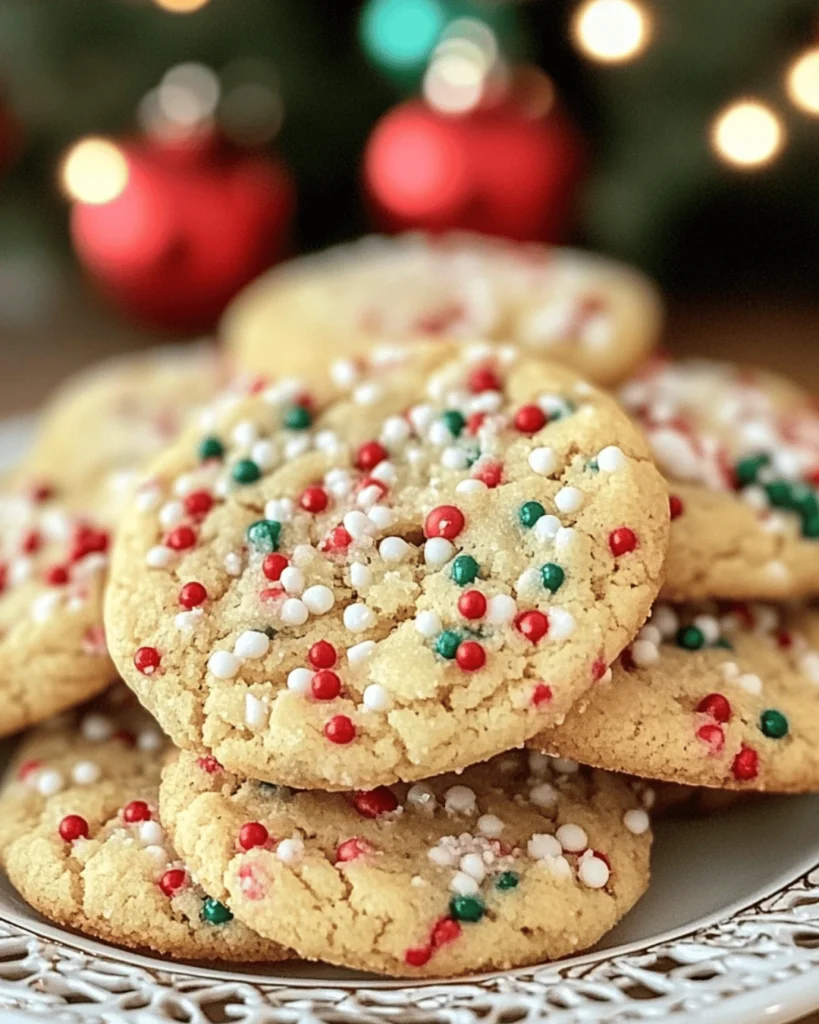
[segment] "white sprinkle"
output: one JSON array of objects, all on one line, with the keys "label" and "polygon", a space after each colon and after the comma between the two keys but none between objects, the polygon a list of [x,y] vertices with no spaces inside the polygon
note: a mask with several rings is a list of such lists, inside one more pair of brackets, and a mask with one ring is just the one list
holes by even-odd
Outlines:
[{"label": "white sprinkle", "polygon": [[355,589],[360,590],[365,589],[371,585],[373,577],[372,571],[366,564],[355,562],[350,565],[350,576],[351,584]]},{"label": "white sprinkle", "polygon": [[368,640],[347,648],[346,654],[349,664],[354,665],[361,663],[369,657],[376,648],[376,641]]},{"label": "white sprinkle", "polygon": [[558,467],[558,462],[557,457],[553,449],[549,447],[537,447],[530,452],[528,459],[529,467],[538,475],[548,476],[554,473]]},{"label": "white sprinkle", "polygon": [[761,693],[763,688],[763,684],[761,679],[757,674],[747,673],[741,675],[735,680],[736,684],[749,693],[757,695]]},{"label": "white sprinkle", "polygon": [[572,869],[567,859],[562,855],[550,858],[543,862],[546,867],[555,878],[560,881],[564,881],[569,880],[572,876]]},{"label": "white sprinkle", "polygon": [[456,492],[465,494],[476,493],[483,491],[488,490],[487,485],[481,480],[469,478],[461,481],[455,487]]},{"label": "white sprinkle", "polygon": [[382,394],[382,388],[374,382],[368,382],[357,386],[353,391],[352,396],[354,402],[359,405],[370,405],[376,402]]},{"label": "white sprinkle", "polygon": [[268,709],[264,702],[256,697],[252,694],[248,693],[245,697],[245,711],[244,715],[246,724],[255,729],[261,729],[266,724],[268,716]]},{"label": "white sprinkle", "polygon": [[612,473],[625,468],[628,464],[628,459],[618,446],[612,445],[606,447],[599,452],[596,458],[598,467],[603,472]]},{"label": "white sprinkle", "polygon": [[538,519],[533,528],[533,533],[540,542],[547,543],[554,540],[560,530],[563,529],[559,518],[551,514],[546,514]]},{"label": "white sprinkle", "polygon": [[369,711],[381,713],[389,710],[392,705],[392,699],[388,690],[380,684],[370,684],[365,689],[362,696],[363,704]]},{"label": "white sprinkle", "polygon": [[168,529],[180,523],[185,518],[185,508],[181,501],[168,502],[160,509],[158,517],[160,524],[164,529]]},{"label": "white sprinkle", "polygon": [[479,893],[479,886],[477,881],[469,875],[463,872],[459,871],[453,877],[450,883],[450,890],[458,895],[473,895]]},{"label": "white sprinkle", "polygon": [[649,622],[659,630],[663,639],[669,639],[677,634],[679,626],[679,620],[677,614],[669,605],[661,604],[655,606],[650,617]]},{"label": "white sprinkle", "polygon": [[550,759],[551,766],[556,773],[567,775],[574,774],[579,771],[579,764],[576,760],[554,757]]},{"label": "white sprinkle", "polygon": [[[435,409],[430,405],[418,405],[411,408],[408,414],[408,418],[415,432],[420,436],[433,419],[436,414]],[[447,438],[451,436],[447,430]]]},{"label": "white sprinkle", "polygon": [[352,510],[344,515],[342,522],[344,527],[354,540],[362,540],[364,537],[373,535],[376,531],[376,526],[370,517],[363,512],[358,510]]},{"label": "white sprinkle", "polygon": [[562,848],[561,844],[553,835],[546,833],[540,834],[533,834],[530,838],[527,845],[527,852],[532,859],[539,860],[545,860],[552,857],[560,856],[562,853]]},{"label": "white sprinkle", "polygon": [[562,527],[561,525],[556,534],[554,540],[554,548],[557,555],[568,555],[575,544],[577,535],[576,530],[570,527]]},{"label": "white sprinkle", "polygon": [[60,792],[64,788],[65,782],[62,773],[54,769],[46,769],[37,774],[35,785],[37,790],[42,796],[47,797],[52,796]]},{"label": "white sprinkle", "polygon": [[81,731],[84,738],[91,742],[101,742],[107,740],[112,736],[114,729],[110,719],[103,715],[96,713],[90,713],[83,718],[81,725]]},{"label": "white sprinkle", "polygon": [[583,884],[590,888],[597,889],[605,887],[610,877],[610,871],[606,863],[599,857],[591,854],[581,858],[578,867],[578,877]]},{"label": "white sprinkle", "polygon": [[384,531],[393,525],[395,518],[393,511],[386,506],[376,504],[368,512],[369,519],[374,523],[378,530]]},{"label": "white sprinkle", "polygon": [[225,570],[230,576],[237,577],[242,574],[242,559],[240,555],[234,552],[230,552],[225,557],[223,562]]},{"label": "white sprinkle", "polygon": [[644,809],[630,809],[624,813],[623,821],[625,828],[631,833],[637,835],[644,834],[648,829],[650,825],[650,818]]},{"label": "white sprinkle", "polygon": [[657,626],[650,624],[643,626],[638,634],[638,639],[648,642],[655,646],[659,646],[662,641],[662,634]]},{"label": "white sprinkle", "polygon": [[162,545],[158,545],[149,549],[146,555],[146,563],[150,568],[163,569],[171,565],[175,558],[175,553],[170,549]]},{"label": "white sprinkle", "polygon": [[383,490],[378,486],[373,484],[364,488],[358,493],[356,501],[359,507],[365,510],[370,508],[379,501]]},{"label": "white sprinkle", "polygon": [[200,622],[203,617],[204,613],[202,608],[197,608],[190,610],[177,613],[174,618],[174,624],[177,629],[182,632],[192,632],[196,625]]},{"label": "white sprinkle", "polygon": [[462,872],[472,878],[479,884],[483,881],[486,875],[486,869],[482,858],[479,854],[473,853],[469,853],[461,857],[459,865]]},{"label": "white sprinkle", "polygon": [[282,622],[287,625],[301,625],[305,623],[310,615],[307,606],[298,598],[292,597],[285,600],[280,609],[280,617]]},{"label": "white sprinkle", "polygon": [[440,458],[441,465],[446,469],[454,471],[460,471],[467,468],[469,461],[469,457],[464,449],[454,446],[448,446],[442,452]]},{"label": "white sprinkle", "polygon": [[501,625],[511,622],[515,617],[517,613],[517,604],[513,597],[503,594],[497,594],[487,600],[487,611],[485,617],[486,622],[493,625]]},{"label": "white sprinkle", "polygon": [[284,448],[284,455],[286,460],[291,460],[305,453],[310,448],[311,440],[309,435],[298,434],[288,438],[285,443]]},{"label": "white sprinkle", "polygon": [[518,596],[523,597],[535,597],[540,594],[542,587],[542,578],[539,570],[534,568],[529,568],[523,572],[516,582],[515,589]]},{"label": "white sprinkle", "polygon": [[631,645],[631,653],[635,664],[640,667],[648,666],[657,662],[659,658],[659,651],[657,645],[648,640],[638,639]]},{"label": "white sprinkle", "polygon": [[390,416],[383,422],[380,439],[388,448],[393,448],[399,446],[408,439],[411,433],[411,427],[404,418],[400,416]]},{"label": "white sprinkle", "polygon": [[252,461],[256,463],[261,470],[268,470],[277,462],[277,453],[274,444],[268,440],[262,440],[257,442],[253,445],[250,453]]},{"label": "white sprinkle", "polygon": [[352,386],[359,376],[359,370],[354,361],[350,359],[339,359],[332,362],[330,366],[330,375],[333,382],[337,387],[347,390]]},{"label": "white sprinkle", "polygon": [[454,437],[446,424],[443,420],[436,420],[429,428],[427,438],[430,444],[438,447],[442,447],[449,444]]},{"label": "white sprinkle", "polygon": [[329,587],[320,584],[311,586],[304,591],[302,595],[302,599],[309,612],[314,615],[322,615],[331,610],[335,602],[335,597],[333,592]]},{"label": "white sprinkle", "polygon": [[101,772],[97,764],[90,761],[79,761],[73,767],[71,771],[72,780],[75,784],[82,785],[92,784],[99,780]]},{"label": "white sprinkle", "polygon": [[210,655],[207,665],[209,672],[217,678],[224,680],[234,678],[237,674],[240,668],[240,662],[238,657],[227,651],[215,651]]},{"label": "white sprinkle", "polygon": [[293,565],[303,568],[310,564],[315,556],[316,550],[311,544],[299,544],[294,547],[291,560]]},{"label": "white sprinkle", "polygon": [[140,841],[148,845],[157,845],[162,843],[165,837],[164,832],[160,823],[152,819],[140,822],[137,829]]},{"label": "white sprinkle", "polygon": [[547,782],[541,782],[531,788],[529,795],[529,802],[535,806],[542,809],[550,809],[556,806],[559,796],[558,792],[553,785]]},{"label": "white sprinkle", "polygon": [[305,586],[305,580],[304,575],[301,570],[293,566],[288,566],[282,570],[280,577],[280,583],[288,594],[295,596],[301,595]]},{"label": "white sprinkle", "polygon": [[280,499],[272,499],[265,504],[264,513],[264,518],[281,523],[289,522],[292,518],[293,512],[293,503],[291,499],[286,498]]},{"label": "white sprinkle", "polygon": [[720,628],[718,620],[714,616],[706,615],[697,615],[693,621],[693,625],[701,631],[707,644],[714,644],[719,640],[720,634]]},{"label": "white sprinkle", "polygon": [[165,744],[165,737],[157,729],[149,728],[145,728],[140,731],[137,738],[137,748],[142,751],[152,752],[157,751],[163,748]]},{"label": "white sprinkle", "polygon": [[310,692],[312,676],[311,671],[305,668],[297,668],[290,671],[287,677],[287,686],[289,691],[304,695]]},{"label": "white sprinkle", "polygon": [[373,627],[376,624],[377,618],[374,612],[364,604],[360,603],[356,603],[348,606],[344,609],[343,616],[343,621],[346,629],[352,632],[362,632]]},{"label": "white sprinkle", "polygon": [[445,808],[449,813],[460,814],[474,814],[477,808],[476,796],[473,790],[468,787],[461,785],[456,785],[448,789],[444,794]]},{"label": "white sprinkle", "polygon": [[304,844],[300,836],[286,839],[280,841],[276,848],[276,855],[281,862],[289,865],[300,862],[304,855]]},{"label": "white sprinkle", "polygon": [[440,618],[436,612],[427,610],[418,612],[414,620],[416,630],[423,636],[428,639],[435,637],[442,629],[442,623]]},{"label": "white sprinkle", "polygon": [[477,822],[477,828],[480,833],[488,838],[498,838],[501,834],[505,826],[502,820],[494,814],[485,814],[480,816]]},{"label": "white sprinkle", "polygon": [[134,500],[137,510],[144,513],[154,511],[158,506],[161,500],[161,492],[159,488],[154,485],[143,489],[138,492]]},{"label": "white sprinkle", "polygon": [[234,443],[238,446],[247,449],[254,443],[258,436],[258,432],[254,424],[250,420],[245,420],[240,422],[234,427],[231,435]]},{"label": "white sprinkle", "polygon": [[248,630],[239,635],[234,645],[234,654],[237,658],[248,659],[256,659],[264,657],[268,652],[270,645],[270,641],[267,635],[261,631]]},{"label": "white sprinkle", "polygon": [[549,622],[549,640],[564,640],[570,637],[574,634],[576,627],[576,623],[573,614],[562,608],[550,608],[548,616]]},{"label": "white sprinkle", "polygon": [[819,686],[819,653],[811,651],[800,658],[799,665],[800,671],[815,685]]},{"label": "white sprinkle", "polygon": [[555,505],[560,512],[566,514],[574,513],[582,507],[585,497],[583,491],[578,488],[570,486],[560,488],[554,498]]},{"label": "white sprinkle", "polygon": [[413,810],[429,814],[434,812],[437,802],[434,792],[426,783],[415,783],[408,791],[406,797],[406,804],[410,806]]},{"label": "white sprinkle", "polygon": [[397,472],[393,463],[387,460],[382,460],[370,473],[370,477],[388,485],[395,483],[397,479]]},{"label": "white sprinkle", "polygon": [[436,567],[442,566],[452,559],[455,553],[455,547],[450,541],[443,537],[429,538],[425,543],[424,548],[424,561],[427,566]]},{"label": "white sprinkle", "polygon": [[451,867],[455,865],[457,861],[457,854],[452,850],[444,846],[439,845],[428,850],[428,858],[434,863],[442,867]]},{"label": "white sprinkle", "polygon": [[576,824],[567,823],[558,828],[555,835],[563,850],[567,852],[579,852],[585,850],[588,845],[588,838],[585,830]]}]

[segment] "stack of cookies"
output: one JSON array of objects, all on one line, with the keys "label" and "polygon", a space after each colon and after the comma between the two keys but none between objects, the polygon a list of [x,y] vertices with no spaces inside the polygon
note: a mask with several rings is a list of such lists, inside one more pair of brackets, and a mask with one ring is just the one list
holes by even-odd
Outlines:
[{"label": "stack of cookies", "polygon": [[651,286],[629,269],[582,254],[455,236],[433,243],[417,238],[369,241],[274,272],[241,297],[225,323],[233,378],[225,385],[209,355],[193,356],[173,383],[163,355],[80,385],[47,414],[39,442],[0,506],[6,589],[0,600],[9,673],[6,735],[98,694],[94,701],[42,724],[21,742],[0,801],[0,854],[11,882],[37,909],[57,922],[123,945],[191,959],[266,961],[299,957],[396,976],[441,977],[532,964],[593,946],[632,907],[648,886],[654,779],[725,791],[819,789],[814,705],[819,657],[811,648],[815,613],[800,601],[819,588],[819,516],[814,475],[819,464],[819,419],[798,389],[764,374],[717,364],[646,362],[661,322]]}]

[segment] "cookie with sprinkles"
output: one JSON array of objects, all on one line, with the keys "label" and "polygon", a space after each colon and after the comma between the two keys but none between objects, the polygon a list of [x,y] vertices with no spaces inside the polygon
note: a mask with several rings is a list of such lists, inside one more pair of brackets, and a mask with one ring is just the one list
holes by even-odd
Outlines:
[{"label": "cookie with sprinkles", "polygon": [[[126,516],[117,539],[105,616],[113,653],[123,676],[179,747],[209,752],[236,773],[303,788],[359,789],[455,770],[520,744],[548,724],[556,724],[625,646],[645,619],[658,588],[668,529],[668,495],[638,433],[612,400],[579,380],[571,371],[519,356],[517,349],[467,346],[432,372],[419,373],[412,362],[330,405],[313,426],[307,405],[280,405],[280,394],[259,397],[232,431],[185,441],[152,468],[152,492]],[[298,410],[308,452],[279,465],[296,427],[280,428]]]},{"label": "cookie with sprinkles", "polygon": [[764,371],[704,360],[651,363],[620,391],[625,405],[645,432],[658,464],[669,480],[672,523],[663,597],[676,602],[714,598],[778,600],[818,593],[819,589],[819,416],[809,396],[790,382]]},{"label": "cookie with sprinkles", "polygon": [[260,934],[293,947],[302,957],[398,976],[435,977],[514,967],[573,954],[597,942],[633,905],[648,886],[651,833],[648,813],[625,780],[518,750],[456,775],[350,793],[299,792],[239,778],[187,751],[166,766],[160,791],[161,818],[199,878],[239,919]]},{"label": "cookie with sprinkles", "polygon": [[0,854],[11,883],[36,910],[56,923],[116,944],[182,958],[246,961],[280,960],[286,953],[279,946],[259,937],[235,920],[224,904],[206,895],[171,846],[157,815],[158,783],[165,738],[124,688],[129,699],[118,706],[109,698],[36,729],[22,742],[0,793]]},{"label": "cookie with sprinkles", "polygon": [[559,728],[549,729],[531,741],[534,747],[604,768],[691,786],[775,792],[819,791],[819,611],[809,608],[784,609],[767,605],[681,606],[658,604],[647,624],[592,693],[584,710],[574,709]]},{"label": "cookie with sprinkles", "polygon": [[662,323],[662,307],[657,291],[643,275],[618,262],[577,250],[517,244],[468,234],[457,233],[433,239],[416,234],[394,238],[372,237],[299,260],[271,272],[250,286],[229,309],[222,331],[238,364],[256,372],[314,374],[333,358],[364,353],[376,342],[429,338],[484,338],[516,342],[533,353],[572,367],[596,383],[610,385],[623,379],[653,348]]},{"label": "cookie with sprinkles", "polygon": [[47,486],[0,493],[0,735],[7,736],[99,693],[117,676],[105,644],[102,611],[109,533],[91,518],[74,513],[52,497]]},{"label": "cookie with sprinkles", "polygon": [[105,360],[67,380],[47,404],[39,424],[33,448],[12,480],[16,486],[47,486],[75,504],[109,510],[113,517],[121,497],[132,487],[142,466],[166,448],[176,437],[191,410],[211,400],[222,377],[215,349],[208,344],[160,348],[136,355]]}]

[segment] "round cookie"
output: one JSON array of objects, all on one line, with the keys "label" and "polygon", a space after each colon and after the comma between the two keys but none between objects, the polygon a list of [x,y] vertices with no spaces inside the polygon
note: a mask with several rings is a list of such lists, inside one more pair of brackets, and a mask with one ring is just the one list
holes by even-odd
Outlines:
[{"label": "round cookie", "polygon": [[263,276],[242,293],[229,309],[221,330],[239,366],[261,373],[295,373],[310,377],[335,357],[360,355],[378,341],[426,338],[486,338],[517,343],[534,353],[571,367],[598,384],[609,385],[622,380],[654,346],[662,324],[662,306],[656,289],[638,271],[612,260],[577,250],[518,244],[461,232],[434,238],[408,234],[397,238],[371,237],[290,263]]},{"label": "round cookie", "polygon": [[107,531],[87,517],[69,511],[63,504],[51,498],[47,488],[0,493],[0,700],[0,736],[9,735],[101,692],[116,674],[106,649],[102,617],[103,594],[109,539]]},{"label": "round cookie", "polygon": [[[521,743],[546,725],[558,722],[640,628],[658,588],[668,529],[668,496],[638,434],[614,402],[563,369],[479,344],[462,350],[430,374],[411,360],[328,407],[309,431],[310,411],[277,388],[233,409],[231,423],[196,439],[189,436],[151,468],[151,481],[118,532],[105,619],[113,655],[124,677],[179,747],[209,752],[239,774],[304,788],[363,788],[458,769]],[[279,466],[295,434],[316,448]]]},{"label": "round cookie", "polygon": [[227,960],[239,962],[279,960],[287,954],[279,946],[261,938],[235,920],[223,904],[207,896],[172,849],[159,822],[156,809],[164,738],[131,698],[117,709],[111,698],[35,730],[21,743],[0,795],[0,854],[11,883],[34,908],[52,921],[115,944],[181,958]]},{"label": "round cookie", "polygon": [[773,792],[816,791],[819,787],[819,611],[811,608],[775,608],[767,605],[673,606],[657,605],[649,621],[588,699],[584,710],[573,709],[559,728],[549,729],[530,742],[537,749],[612,770],[686,785]]},{"label": "round cookie", "polygon": [[626,781],[517,751],[458,774],[355,793],[297,792],[232,776],[214,761],[183,752],[166,767],[160,791],[161,818],[204,885],[256,932],[292,946],[303,957],[392,975],[427,977],[506,969],[573,954],[597,942],[633,905],[648,886],[650,819]]},{"label": "round cookie", "polygon": [[175,438],[190,411],[213,397],[221,375],[215,348],[204,345],[168,347],[126,357],[110,358],[69,378],[49,401],[39,425],[33,447],[14,477],[14,484],[43,486],[88,508],[107,509],[114,519],[119,499],[128,491],[145,462],[156,456]]},{"label": "round cookie", "polygon": [[786,381],[763,371],[703,360],[651,363],[621,390],[622,401],[646,434],[660,469],[666,474],[672,494],[672,528],[662,596],[667,600],[734,599],[780,600],[819,592],[819,417],[808,395]]}]

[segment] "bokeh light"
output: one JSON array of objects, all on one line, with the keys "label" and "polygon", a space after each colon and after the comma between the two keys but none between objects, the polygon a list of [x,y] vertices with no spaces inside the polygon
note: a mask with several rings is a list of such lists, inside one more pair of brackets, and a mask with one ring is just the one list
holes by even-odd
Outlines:
[{"label": "bokeh light", "polygon": [[205,6],[210,0],[154,0],[156,6],[171,13],[184,14],[195,12]]},{"label": "bokeh light", "polygon": [[89,137],[76,142],[64,156],[60,170],[60,180],[65,193],[74,201],[92,204],[105,204],[120,196],[128,183],[129,171],[126,157],[120,148],[108,140],[97,137]]},{"label": "bokeh light", "polygon": [[819,47],[809,50],[799,57],[789,69],[786,80],[787,93],[792,102],[803,111],[812,115],[819,115]]},{"label": "bokeh light", "polygon": [[645,49],[651,35],[651,22],[646,10],[632,0],[587,0],[577,8],[572,19],[572,33],[579,50],[590,59],[606,63],[625,62],[634,58]]},{"label": "bokeh light", "polygon": [[362,39],[366,50],[378,63],[394,68],[411,68],[424,60],[438,40],[446,23],[446,15],[439,0],[373,0],[364,12],[361,24]]},{"label": "bokeh light", "polygon": [[785,139],[785,131],[781,119],[770,107],[757,100],[749,99],[735,102],[724,109],[713,122],[711,134],[712,146],[721,160],[741,168],[751,168],[760,167],[770,162],[782,149]]}]

